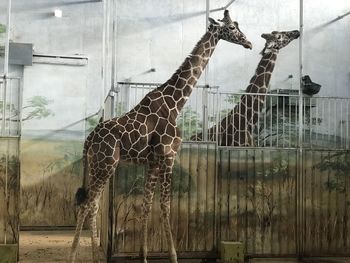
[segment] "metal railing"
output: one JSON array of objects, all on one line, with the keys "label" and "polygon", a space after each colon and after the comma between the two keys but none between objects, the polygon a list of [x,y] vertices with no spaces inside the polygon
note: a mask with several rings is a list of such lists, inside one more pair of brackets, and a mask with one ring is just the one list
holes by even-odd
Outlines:
[{"label": "metal railing", "polygon": [[18,244],[18,238],[19,234],[18,230],[19,224],[19,180],[20,176],[19,163],[19,142],[21,123],[21,80],[17,78],[0,77],[0,119],[1,123],[0,136],[0,205],[2,212],[0,215],[0,244]]},{"label": "metal railing", "polygon": [[[247,255],[254,256],[341,255],[350,255],[348,232],[350,221],[347,210],[350,186],[347,174],[349,170],[349,126],[350,116],[349,108],[350,98],[312,97],[302,96],[302,121],[300,122],[299,107],[300,99],[297,94],[285,94],[279,91],[267,94],[225,93],[204,87],[200,87],[194,91],[178,119],[178,125],[183,131],[184,141],[177,157],[173,175],[171,223],[179,255],[189,253],[191,257],[200,257],[216,250],[220,240],[237,240],[243,243]],[[110,182],[107,207],[109,224],[108,232],[113,257],[135,256],[139,249],[139,220],[143,186],[144,168],[133,165],[120,165],[117,176]],[[234,125],[241,126],[246,125],[244,117],[249,115],[254,121],[250,123],[253,146],[245,147],[234,147],[222,146],[222,130],[216,127],[234,108],[241,116]],[[135,106],[156,84],[128,83],[119,83],[114,111],[119,115]],[[159,218],[159,199],[156,193],[149,230],[153,237],[149,243],[149,251],[158,255],[167,251],[162,231],[158,226]],[[251,116],[247,108],[237,107],[241,103],[257,108],[256,115]],[[200,144],[190,139],[196,134],[201,134],[204,139]],[[301,145],[298,137],[301,130],[303,139]]]},{"label": "metal railing", "polygon": [[1,122],[0,137],[15,137],[20,136],[21,126],[21,79],[17,78],[0,77],[0,120]]},{"label": "metal railing", "polygon": [[[215,141],[220,145],[224,146],[223,141],[228,145],[235,145],[229,141],[234,139],[227,128],[231,124],[237,129],[241,131],[236,145],[244,145],[245,135],[251,136],[250,147],[291,148],[299,147],[317,149],[349,149],[350,145],[350,98],[322,97],[303,96],[302,122],[299,122],[299,96],[296,90],[289,90],[291,94],[287,94],[281,90],[273,91],[267,94],[255,93],[232,93],[218,92],[218,87],[198,86],[193,92],[178,118],[178,125],[181,130],[184,141],[196,140],[196,135],[201,137],[201,141]],[[119,82],[117,89],[117,96],[114,115],[119,116],[132,108],[151,90],[161,85],[156,83],[137,83]],[[302,146],[298,142],[300,123],[302,123]],[[233,120],[228,117],[233,114],[242,116]],[[240,107],[244,103],[247,107]],[[224,129],[229,132],[223,133]]]}]

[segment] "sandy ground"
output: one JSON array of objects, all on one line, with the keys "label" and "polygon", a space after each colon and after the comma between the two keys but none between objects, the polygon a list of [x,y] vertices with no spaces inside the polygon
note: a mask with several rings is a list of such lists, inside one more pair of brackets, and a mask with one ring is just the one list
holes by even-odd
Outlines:
[{"label": "sandy ground", "polygon": [[[70,248],[73,238],[74,231],[20,231],[20,262],[26,263],[43,262],[47,263],[52,262],[65,262],[69,254]],[[89,234],[87,231],[83,231],[80,241],[77,257],[77,262],[91,262],[91,242]],[[101,262],[105,262],[102,259],[101,257]]]},{"label": "sandy ground", "polygon": [[[73,238],[74,231],[20,231],[20,263],[37,263],[65,262],[69,254],[70,248]],[[88,231],[83,231],[80,241],[77,258],[77,262],[91,262],[91,246],[90,237]],[[350,258],[313,258],[309,259],[305,259],[301,262],[308,263],[350,263]],[[300,262],[295,259],[251,259],[248,263],[296,263]],[[159,263],[168,262],[168,260],[150,260],[150,262]],[[101,257],[100,262],[107,262],[102,258],[104,253],[100,253]],[[179,260],[179,262],[201,262],[196,260],[190,261],[183,261]],[[132,262],[138,262],[137,260]]]}]

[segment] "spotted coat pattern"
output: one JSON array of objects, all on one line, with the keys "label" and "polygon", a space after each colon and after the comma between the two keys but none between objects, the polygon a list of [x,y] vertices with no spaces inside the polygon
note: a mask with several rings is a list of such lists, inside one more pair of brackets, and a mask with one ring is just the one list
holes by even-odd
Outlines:
[{"label": "spotted coat pattern", "polygon": [[156,184],[160,183],[160,191],[161,215],[169,251],[170,262],[178,262],[172,238],[169,216],[170,212],[170,205],[171,175],[175,157],[181,143],[180,131],[176,126],[176,119],[191,93],[193,88],[208,62],[220,38],[241,45],[247,48],[251,48],[251,44],[240,30],[237,23],[232,21],[227,10],[221,24],[210,18],[211,23],[207,31],[180,67],[167,82],[147,94],[136,107],[122,116],[102,122],[96,127],[86,139],[83,152],[85,163],[89,171],[85,173],[88,177],[85,187],[86,199],[79,206],[76,232],[73,243],[69,262],[75,261],[77,247],[82,226],[85,218],[89,218],[90,227],[92,231],[92,238],[93,258],[94,262],[98,262],[96,219],[99,198],[107,181],[114,173],[115,169],[119,162],[131,162],[147,164],[148,168],[145,183],[141,222],[142,226],[141,255],[142,262],[147,262],[147,221],[151,208]]},{"label": "spotted coat pattern", "polygon": [[[266,96],[252,95],[245,94],[241,96],[239,103],[218,123],[219,127],[215,125],[208,130],[208,139],[215,142],[217,129],[219,129],[220,138],[218,138],[221,146],[254,146],[252,135],[253,129],[258,119],[259,114],[263,108]],[[268,90],[268,87],[275,64],[279,50],[288,45],[293,40],[299,37],[299,31],[296,30],[292,31],[284,31],[280,32],[274,31],[270,34],[262,34],[262,37],[266,39],[266,43],[264,48],[261,53],[262,57],[258,65],[254,75],[251,79],[249,84],[245,91],[247,93],[253,93],[266,94]],[[193,140],[202,140],[202,135],[201,133],[192,137]]]}]

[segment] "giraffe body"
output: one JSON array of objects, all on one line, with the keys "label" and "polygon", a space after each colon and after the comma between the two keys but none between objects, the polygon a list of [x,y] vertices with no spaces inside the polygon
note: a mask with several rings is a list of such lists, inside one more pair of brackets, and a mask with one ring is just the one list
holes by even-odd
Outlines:
[{"label": "giraffe body", "polygon": [[180,67],[167,82],[147,94],[137,106],[123,116],[102,122],[90,133],[85,142],[83,154],[84,164],[89,170],[83,173],[89,177],[86,185],[79,189],[76,195],[78,203],[78,212],[76,233],[73,242],[69,261],[74,263],[81,230],[84,222],[87,218],[91,229],[93,261],[98,263],[98,250],[96,218],[100,196],[107,181],[114,173],[119,162],[132,162],[144,164],[148,166],[145,182],[141,222],[142,226],[140,255],[142,262],[147,262],[147,220],[151,210],[155,186],[159,182],[160,190],[161,216],[169,251],[169,258],[172,263],[178,262],[170,227],[170,191],[172,170],[176,154],[181,144],[181,137],[180,132],[176,125],[176,119],[191,93],[193,88],[208,62],[220,38],[243,46],[251,49],[251,45],[239,28],[237,22],[232,21],[227,10],[226,10],[221,24],[210,18],[211,23],[208,30],[197,44],[193,50]]},{"label": "giraffe body", "polygon": [[[249,84],[245,91],[247,94],[241,96],[239,103],[216,125],[215,125],[208,130],[208,139],[214,142],[217,138],[217,129],[219,133],[218,139],[221,146],[254,146],[254,141],[252,136],[253,130],[258,119],[259,115],[263,108],[268,88],[279,50],[287,45],[293,40],[298,38],[300,34],[297,30],[292,31],[284,31],[280,32],[274,31],[270,34],[262,34],[262,37],[266,39],[266,43],[264,48],[261,53],[262,57],[258,65],[254,75],[251,79]],[[192,137],[193,140],[203,140],[201,133]]]}]

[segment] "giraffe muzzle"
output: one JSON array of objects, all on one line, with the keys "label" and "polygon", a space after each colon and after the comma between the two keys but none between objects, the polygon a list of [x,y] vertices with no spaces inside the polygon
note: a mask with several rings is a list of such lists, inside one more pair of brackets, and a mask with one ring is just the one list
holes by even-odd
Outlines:
[{"label": "giraffe muzzle", "polygon": [[244,48],[252,49],[252,45],[249,41],[245,43],[243,45]]}]

